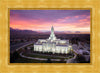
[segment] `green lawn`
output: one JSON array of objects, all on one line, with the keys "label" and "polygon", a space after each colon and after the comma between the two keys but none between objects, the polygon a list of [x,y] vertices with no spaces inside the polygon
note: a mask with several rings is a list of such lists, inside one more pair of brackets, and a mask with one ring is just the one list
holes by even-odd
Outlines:
[{"label": "green lawn", "polygon": [[[41,55],[37,54],[39,55],[29,53],[25,53],[25,52],[22,54],[28,57],[40,58],[44,58],[47,59],[46,61],[37,60],[24,58],[19,55],[21,53],[15,52],[16,53],[11,55],[14,56],[10,58],[13,62],[10,63],[66,63],[64,60],[64,59],[73,58],[70,56],[67,58],[56,57],[55,55],[53,56],[43,55],[39,54]],[[60,59],[60,61],[53,61],[50,59]],[[48,57],[49,59],[49,60],[48,62]],[[14,60],[13,61],[13,59],[14,59]]]},{"label": "green lawn", "polygon": [[[20,57],[13,63],[47,63],[47,61],[42,61],[38,60],[28,59]],[[62,62],[56,61],[52,61],[52,63],[60,63]]]},{"label": "green lawn", "polygon": [[14,63],[45,63],[45,61],[36,60],[24,58],[21,57],[17,59]]},{"label": "green lawn", "polygon": [[47,56],[42,55],[38,55],[28,54],[24,53],[23,55],[30,57],[39,58],[44,58],[48,59],[46,58],[55,59],[64,59],[60,57]]},{"label": "green lawn", "polygon": [[52,59],[68,59],[73,57],[71,56],[70,56],[66,58],[57,57],[53,56],[49,56],[45,55],[46,56],[42,55],[36,55],[24,53],[23,55],[30,57],[39,58],[44,58],[49,59],[47,58]]}]

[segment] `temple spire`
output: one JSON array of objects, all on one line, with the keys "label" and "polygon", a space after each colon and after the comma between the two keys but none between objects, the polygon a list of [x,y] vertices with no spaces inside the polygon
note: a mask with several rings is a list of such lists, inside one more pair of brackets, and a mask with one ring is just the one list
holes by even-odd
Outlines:
[{"label": "temple spire", "polygon": [[51,33],[54,34],[54,29],[52,25],[51,29]]},{"label": "temple spire", "polygon": [[49,39],[52,40],[56,40],[55,34],[54,33],[54,29],[52,25],[51,29],[51,33]]}]

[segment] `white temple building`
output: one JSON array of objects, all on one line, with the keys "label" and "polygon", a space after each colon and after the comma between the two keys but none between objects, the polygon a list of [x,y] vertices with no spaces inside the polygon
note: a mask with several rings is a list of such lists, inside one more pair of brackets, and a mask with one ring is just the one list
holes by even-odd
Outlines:
[{"label": "white temple building", "polygon": [[54,29],[52,25],[51,29],[51,33],[49,38],[47,39],[39,39],[34,45],[34,51],[43,52],[52,52],[54,55],[54,53],[58,53],[67,54],[71,49],[72,48],[69,44],[69,40],[63,40],[57,39],[54,33]]}]

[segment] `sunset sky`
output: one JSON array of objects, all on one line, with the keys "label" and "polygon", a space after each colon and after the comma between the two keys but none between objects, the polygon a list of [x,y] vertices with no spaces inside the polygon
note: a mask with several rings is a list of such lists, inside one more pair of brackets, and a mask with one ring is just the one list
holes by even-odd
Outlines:
[{"label": "sunset sky", "polygon": [[50,31],[52,24],[53,26],[56,32],[57,31],[70,32],[74,32],[89,33],[90,31],[90,10],[10,10],[10,27],[14,29],[29,30],[37,31],[39,32],[43,32]]}]

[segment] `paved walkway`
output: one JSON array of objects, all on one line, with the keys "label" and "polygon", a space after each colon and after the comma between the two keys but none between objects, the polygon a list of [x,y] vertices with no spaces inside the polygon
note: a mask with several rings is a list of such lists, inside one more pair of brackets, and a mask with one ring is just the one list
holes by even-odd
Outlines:
[{"label": "paved walkway", "polygon": [[[38,58],[30,57],[22,55],[22,53],[20,53],[20,56],[24,58],[30,59],[39,60],[47,61],[47,59],[43,58]],[[61,59],[51,59],[51,61],[61,61]],[[67,59],[63,60],[66,61],[66,60]]]}]

